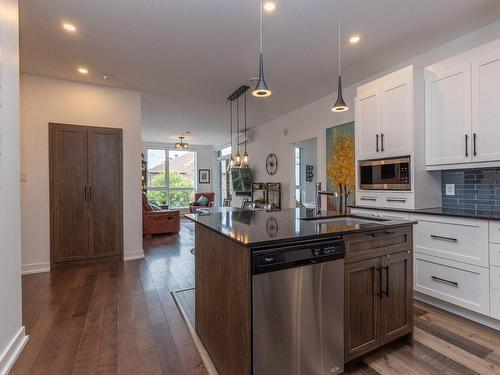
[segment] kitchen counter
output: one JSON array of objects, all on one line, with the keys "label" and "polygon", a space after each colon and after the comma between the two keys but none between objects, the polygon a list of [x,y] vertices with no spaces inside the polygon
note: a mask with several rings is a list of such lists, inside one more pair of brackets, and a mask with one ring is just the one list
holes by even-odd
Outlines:
[{"label": "kitchen counter", "polygon": [[[286,209],[272,212],[244,210],[239,209],[233,210],[226,209],[222,210],[205,211],[205,213],[189,214],[186,218],[214,231],[219,233],[243,246],[250,247],[312,239],[328,238],[342,235],[376,230],[409,225],[417,222],[405,220],[391,219],[367,223],[347,225],[337,225],[340,223],[320,222],[315,219],[337,218],[346,217],[339,213],[326,211],[318,215],[314,215],[312,210],[304,209]],[[359,215],[349,215],[347,217],[364,218]],[[371,217],[366,219],[373,220]]]},{"label": "kitchen counter", "polygon": [[453,216],[467,218],[473,218],[489,220],[500,220],[500,211],[471,210],[459,209],[452,209],[440,207],[419,209],[395,208],[374,207],[370,206],[358,205],[353,205],[348,207],[353,208],[388,211],[403,212],[422,214],[438,215],[447,216]]}]

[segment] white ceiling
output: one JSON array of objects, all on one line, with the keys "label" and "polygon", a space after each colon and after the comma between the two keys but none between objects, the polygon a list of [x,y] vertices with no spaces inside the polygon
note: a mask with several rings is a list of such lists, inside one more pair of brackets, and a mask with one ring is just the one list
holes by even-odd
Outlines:
[{"label": "white ceiling", "polygon": [[[257,74],[258,42],[258,0],[21,0],[21,64],[23,72],[139,90],[144,93],[143,104],[143,139],[150,141],[171,141],[183,131],[192,131],[190,142],[197,144],[217,144],[227,138],[228,127],[225,97]],[[343,79],[346,86],[487,24],[500,19],[500,0],[345,0],[342,4],[343,30]],[[336,2],[332,0],[276,0],[277,9],[264,20],[265,44],[264,49],[266,78],[274,93],[269,99],[249,99],[249,125],[258,125],[335,91],[337,62],[336,39]],[[63,20],[72,21],[79,29],[73,36],[63,31],[60,26]],[[358,46],[348,46],[347,37],[353,33],[361,33],[362,41]],[[89,76],[80,76],[75,70],[78,65],[85,65],[90,71]],[[115,77],[110,81],[102,80],[104,73]]]}]

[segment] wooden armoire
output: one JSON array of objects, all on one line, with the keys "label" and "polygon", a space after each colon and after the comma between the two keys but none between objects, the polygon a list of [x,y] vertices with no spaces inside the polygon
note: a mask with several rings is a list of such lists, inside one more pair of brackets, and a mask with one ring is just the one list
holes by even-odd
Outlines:
[{"label": "wooden armoire", "polygon": [[87,263],[123,259],[123,173],[122,150],[122,129],[113,128],[95,127],[49,123],[50,208],[51,260],[51,269]]}]

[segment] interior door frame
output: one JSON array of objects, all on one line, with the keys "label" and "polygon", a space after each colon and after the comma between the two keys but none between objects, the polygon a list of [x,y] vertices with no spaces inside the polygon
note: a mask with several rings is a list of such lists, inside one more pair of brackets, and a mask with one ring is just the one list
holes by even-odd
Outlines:
[{"label": "interior door frame", "polygon": [[[119,128],[79,125],[75,124],[57,123],[49,122],[48,126],[49,138],[49,215],[50,219],[49,223],[50,229],[50,267],[51,271],[60,267],[100,262],[116,258],[123,262],[124,256],[124,233],[123,210],[123,129]],[[101,131],[110,131],[119,133],[119,159],[120,167],[118,172],[118,176],[120,181],[120,187],[119,192],[120,196],[118,208],[121,220],[119,220],[120,242],[119,255],[98,258],[77,260],[60,263],[56,263],[54,253],[55,252],[54,245],[55,229],[53,224],[55,221],[55,193],[53,182],[55,177],[54,174],[55,173],[53,165],[56,157],[55,153],[54,136],[56,131],[65,129],[69,130],[77,128],[86,130],[91,129],[97,129]],[[88,156],[86,161],[87,167],[87,186],[89,182]],[[86,140],[86,150],[89,151],[88,143],[89,141],[87,131]],[[88,214],[86,214],[87,228],[89,219]],[[86,241],[86,247],[89,247],[89,238]]]}]

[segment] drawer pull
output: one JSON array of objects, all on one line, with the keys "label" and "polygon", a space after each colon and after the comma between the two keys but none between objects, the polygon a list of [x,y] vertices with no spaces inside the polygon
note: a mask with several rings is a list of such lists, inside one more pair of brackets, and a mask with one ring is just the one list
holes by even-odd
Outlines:
[{"label": "drawer pull", "polygon": [[430,235],[431,238],[437,240],[447,241],[457,243],[458,241],[458,239],[449,237],[445,237],[436,235]]},{"label": "drawer pull", "polygon": [[406,199],[389,198],[388,198],[385,200],[388,202],[395,202],[406,203]]},{"label": "drawer pull", "polygon": [[434,276],[431,276],[431,278],[434,282],[435,281],[443,283],[457,287],[459,286],[458,282],[451,281]]},{"label": "drawer pull", "polygon": [[375,201],[378,199],[374,198],[366,197],[361,197],[360,200],[365,201]]},{"label": "drawer pull", "polygon": [[388,235],[393,235],[396,233],[388,231],[383,231],[385,232],[374,233],[370,233],[370,236],[374,238],[380,237]]}]

